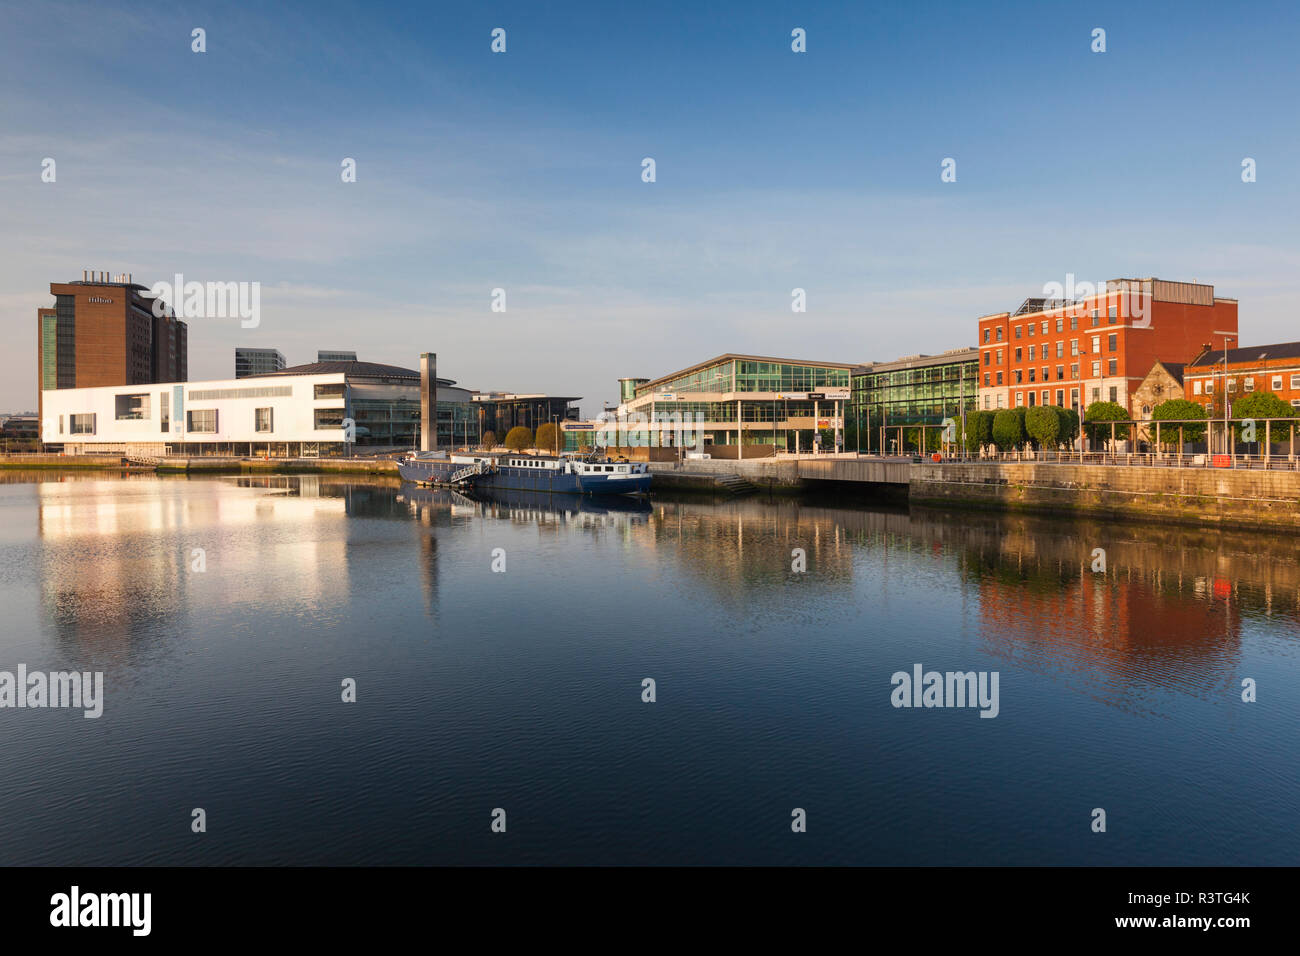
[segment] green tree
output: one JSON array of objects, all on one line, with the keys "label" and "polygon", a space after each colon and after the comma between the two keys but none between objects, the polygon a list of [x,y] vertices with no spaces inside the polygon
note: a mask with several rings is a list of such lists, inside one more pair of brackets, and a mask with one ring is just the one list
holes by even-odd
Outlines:
[{"label": "green tree", "polygon": [[[1293,418],[1296,414],[1296,410],[1270,391],[1260,391],[1248,394],[1232,403],[1231,409],[1237,441],[1250,440],[1242,437],[1246,427],[1244,423],[1247,419],[1256,421],[1254,440],[1261,443],[1265,440],[1265,428],[1264,419]],[[1281,422],[1273,422],[1270,427],[1270,437],[1274,442],[1288,439],[1293,425]]]},{"label": "green tree", "polygon": [[965,444],[966,450],[973,454],[993,442],[992,431],[995,413],[991,411],[978,410],[967,412]]},{"label": "green tree", "polygon": [[513,451],[521,451],[534,446],[532,430],[524,426],[514,426],[507,434],[503,445]]},{"label": "green tree", "polygon": [[[1204,421],[1206,417],[1205,409],[1201,404],[1182,398],[1167,400],[1155,406],[1151,414],[1151,420],[1163,422],[1192,419]],[[1202,424],[1183,424],[1181,429],[1184,442],[1197,442],[1205,437],[1206,427]],[[1179,440],[1179,424],[1161,427],[1160,437],[1162,445],[1176,445]],[[1155,437],[1155,431],[1153,426],[1150,433],[1153,442]]]},{"label": "green tree", "polygon": [[562,450],[562,437],[556,424],[548,422],[540,425],[537,429],[534,441],[534,446],[541,451],[552,453]]},{"label": "green tree", "polygon": [[[1127,411],[1119,404],[1107,401],[1099,401],[1093,403],[1086,408],[1084,416],[1085,430],[1091,440],[1109,442],[1112,437],[1110,422],[1127,421],[1129,417]],[[1114,430],[1114,439],[1123,440],[1128,438],[1129,425],[1115,425]]]},{"label": "green tree", "polygon": [[1030,438],[1034,440],[1039,448],[1049,449],[1055,447],[1061,428],[1061,419],[1054,408],[1050,406],[1035,406],[1027,410],[1025,418],[1025,429]]},{"label": "green tree", "polygon": [[482,435],[481,446],[488,449],[495,447],[497,443],[497,437],[494,431],[489,430]]},{"label": "green tree", "polygon": [[1003,409],[995,414],[992,425],[991,437],[999,450],[1006,451],[1016,448],[1026,440],[1022,423],[1022,416],[1017,414],[1015,409]]},{"label": "green tree", "polygon": [[1059,443],[1072,444],[1079,434],[1079,414],[1073,409],[1054,406],[1061,423],[1058,438]]}]

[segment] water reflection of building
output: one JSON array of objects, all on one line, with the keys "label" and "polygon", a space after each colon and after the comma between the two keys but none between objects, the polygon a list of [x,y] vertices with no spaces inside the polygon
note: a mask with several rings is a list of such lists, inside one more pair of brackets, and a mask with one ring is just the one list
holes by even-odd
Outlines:
[{"label": "water reflection of building", "polygon": [[1034,668],[1091,671],[1095,680],[1164,688],[1225,686],[1236,681],[1243,639],[1243,620],[1257,615],[1300,620],[1300,569],[1291,553],[1278,553],[1259,537],[1225,532],[1089,523],[1069,524],[1026,518],[969,520],[961,533],[964,573],[979,593],[982,639],[993,652]]},{"label": "water reflection of building", "polygon": [[106,660],[122,660],[135,642],[147,635],[163,637],[183,619],[197,614],[292,601],[314,607],[347,599],[348,533],[343,499],[324,496],[310,481],[293,489],[268,487],[260,495],[232,481],[156,480],[111,480],[45,481],[36,485],[39,544],[37,561],[42,604],[60,639],[99,651]]}]

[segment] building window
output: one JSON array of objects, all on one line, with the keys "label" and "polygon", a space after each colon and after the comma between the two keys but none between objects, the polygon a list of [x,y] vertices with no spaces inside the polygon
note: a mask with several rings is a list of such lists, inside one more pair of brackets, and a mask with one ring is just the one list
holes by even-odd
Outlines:
[{"label": "building window", "polygon": [[1108,359],[1108,375],[1113,376],[1117,374],[1117,359]]},{"label": "building window", "polygon": [[343,425],[343,409],[339,408],[331,409],[314,409],[314,426],[315,430],[330,429],[340,429]]},{"label": "building window", "polygon": [[1060,340],[1055,343],[1055,353],[1057,358],[1064,357],[1064,341]]},{"label": "building window", "polygon": [[1023,356],[1023,349],[1018,346],[1015,350],[1014,358],[1016,363],[1021,363]]},{"label": "building window", "polygon": [[1040,404],[1045,406],[1050,403],[1050,390],[1043,390],[1041,393],[1041,400]]},{"label": "building window", "polygon": [[1075,380],[1079,379],[1079,365],[1076,363],[1070,365],[1070,379]]},{"label": "building window", "polygon": [[1058,334],[1064,331],[1064,317],[1057,317],[1055,329]]},{"label": "building window", "polygon": [[1028,379],[1031,383],[1036,381],[1036,371],[1032,366],[1028,370]]},{"label": "building window", "polygon": [[1092,364],[1092,377],[1096,378],[1101,376],[1101,361],[1094,361]]},{"label": "building window", "polygon": [[1117,386],[1109,386],[1109,401],[1112,403],[1116,403],[1118,398],[1117,390]]},{"label": "building window", "polygon": [[986,372],[983,377],[984,379],[984,386],[989,388],[990,384],[990,374]]},{"label": "building window", "polygon": [[1035,323],[1028,323],[1028,334],[1030,338],[1035,336],[1036,327]]},{"label": "building window", "polygon": [[1118,318],[1116,305],[1110,305],[1108,308],[1108,318],[1112,323]]},{"label": "building window", "polygon": [[1077,408],[1079,405],[1079,398],[1080,394],[1078,389],[1071,389],[1071,404],[1073,408]]},{"label": "building window", "polygon": [[1036,403],[1036,394],[1031,390],[1028,394],[1028,403],[1030,407],[1034,407]]},{"label": "building window", "polygon": [[345,383],[327,383],[314,385],[314,398],[318,400],[322,399],[337,398],[344,398]]},{"label": "building window", "polygon": [[1243,386],[1245,392],[1253,392],[1255,385],[1254,377],[1249,377],[1244,380]]},{"label": "building window", "polygon": [[1072,314],[1070,318],[1070,330],[1078,330],[1078,314]]},{"label": "building window", "polygon": [[1202,384],[1201,380],[1195,380],[1193,383],[1193,395],[1200,395],[1202,392]]},{"label": "building window", "polygon": [[1212,394],[1214,390],[1214,385],[1213,380],[1205,380],[1205,394]]},{"label": "building window", "polygon": [[1282,376],[1278,375],[1272,377],[1271,382],[1271,390],[1276,393],[1282,389]]},{"label": "building window", "polygon": [[1108,336],[1108,352],[1117,352],[1117,333],[1110,333]]},{"label": "building window", "polygon": [[1024,404],[1023,396],[1023,392],[1016,392],[1016,407],[1022,407]]},{"label": "building window", "polygon": [[1290,377],[1290,389],[1300,389],[1300,374],[1292,374]]},{"label": "building window", "polygon": [[145,393],[125,394],[115,396],[115,420],[147,420],[150,416],[150,395]]},{"label": "building window", "polygon": [[1091,351],[1095,354],[1100,353],[1100,336],[1093,336],[1091,340]]},{"label": "building window", "polygon": [[215,434],[218,429],[218,411],[213,409],[188,410],[187,417],[187,431],[194,433],[200,433]]},{"label": "building window", "polygon": [[998,393],[997,398],[997,408],[1002,410],[1005,406],[1005,393]]},{"label": "building window", "polygon": [[990,330],[987,326],[983,331],[983,342],[987,344],[990,340]]},{"label": "building window", "polygon": [[1003,364],[1003,354],[1001,350],[996,351],[996,364],[1000,365]]},{"label": "building window", "polygon": [[1227,382],[1227,391],[1231,393],[1236,391],[1236,380],[1229,379]]},{"label": "building window", "polygon": [[1079,355],[1079,344],[1077,339],[1073,339],[1071,342],[1071,348],[1070,352],[1071,356],[1075,356]]},{"label": "building window", "polygon": [[996,373],[996,384],[999,386],[1003,385],[1003,373],[1000,371]]},{"label": "building window", "polygon": [[81,434],[95,434],[96,430],[96,417],[95,413],[86,413],[82,414],[71,414],[69,417],[69,432],[74,435]]},{"label": "building window", "polygon": [[166,390],[159,394],[160,420],[160,430],[165,433],[169,431],[170,427],[169,400],[170,396]]},{"label": "building window", "polygon": [[1292,399],[1290,404],[1294,408],[1300,408],[1300,399]]},{"label": "building window", "polygon": [[1021,369],[1014,370],[1015,382],[1017,384],[1021,384],[1023,381],[1023,373]]},{"label": "building window", "polygon": [[1059,407],[1064,407],[1064,389],[1056,389],[1056,405]]},{"label": "building window", "polygon": [[1056,379],[1059,381],[1065,378],[1063,365],[1057,365],[1056,368]]},{"label": "building window", "polygon": [[988,366],[991,362],[991,353],[988,351],[984,351],[984,365]]},{"label": "building window", "polygon": [[1100,388],[1096,387],[1091,389],[1092,397],[1092,402],[1096,402],[1100,400]]},{"label": "building window", "polygon": [[985,394],[983,404],[985,409],[987,410],[991,408],[990,396]]},{"label": "building window", "polygon": [[1016,339],[1020,339],[1022,336],[1022,326],[1016,326],[1014,330],[1014,334]]},{"label": "building window", "polygon": [[1028,359],[1032,362],[1035,358],[1036,346],[1032,345],[1028,349]]},{"label": "building window", "polygon": [[1050,380],[1049,367],[1045,366],[1041,368],[1041,380],[1045,382]]},{"label": "building window", "polygon": [[1003,337],[1003,330],[1001,326],[997,326],[995,330],[995,337],[996,341],[1002,341]]},{"label": "building window", "polygon": [[58,433],[63,435],[64,431],[64,416],[60,415],[58,419]]},{"label": "building window", "polygon": [[269,407],[255,408],[255,431],[259,433],[269,433],[273,431],[273,408]]}]

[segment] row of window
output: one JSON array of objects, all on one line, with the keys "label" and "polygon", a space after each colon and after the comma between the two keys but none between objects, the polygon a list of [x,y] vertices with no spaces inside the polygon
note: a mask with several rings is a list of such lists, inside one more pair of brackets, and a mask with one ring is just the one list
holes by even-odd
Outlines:
[{"label": "row of window", "polygon": [[[1013,384],[1040,381],[1046,382],[1052,380],[1050,366],[1042,366],[1038,368],[1018,369],[1013,370],[1014,378]],[[1055,365],[1055,378],[1059,381],[1074,381],[1080,378],[1078,363],[1069,365],[1069,377],[1065,376],[1065,365]],[[983,381],[984,387],[999,386],[1004,385],[1003,372],[999,371],[995,373],[984,372]],[[1091,363],[1091,378],[1102,378],[1103,363],[1099,360]],[[1107,376],[1116,376],[1118,372],[1117,359],[1108,359],[1105,366]]]},{"label": "row of window", "polygon": [[[1030,322],[1023,325],[1016,325],[1013,330],[1014,339],[1022,339],[1022,331],[1027,333],[1027,337],[1033,337],[1039,328],[1044,336],[1049,334],[1053,320],[1045,319],[1040,322]],[[1003,341],[1002,326],[992,327],[985,327],[983,334],[983,343],[990,343],[990,332],[995,333],[994,341]],[[1118,321],[1118,305],[1109,305],[1107,312],[1108,325]],[[1090,313],[1090,324],[1094,327],[1101,325],[1099,309],[1092,309]],[[1055,331],[1059,333],[1065,330],[1065,315],[1055,317]],[[1076,313],[1069,316],[1070,330],[1078,330],[1079,317]]]},{"label": "row of window", "polygon": [[[1026,396],[1028,407],[1033,407],[1037,404],[1046,405],[1054,404],[1059,407],[1065,407],[1065,389],[1055,389],[1055,402],[1051,402],[1052,390],[1044,389],[1039,392],[1015,392],[1015,407],[1022,407],[1026,405]],[[1078,409],[1080,390],[1074,387],[1070,392],[1070,407]],[[1108,402],[1118,402],[1118,386],[1109,386],[1108,391]],[[1091,392],[1091,402],[1101,401],[1101,387],[1092,387]],[[1005,409],[1005,394],[1000,393],[996,397],[996,409]],[[983,409],[992,410],[993,406],[992,397],[986,394],[983,399]]]},{"label": "row of window", "polygon": [[[983,365],[988,366],[992,364],[1002,364],[1003,354],[1001,350],[989,350],[984,352]],[[1114,353],[1118,352],[1117,333],[1110,333],[1107,337],[1107,352]],[[1014,362],[1019,363],[1026,359],[1026,349],[1017,346],[1014,351]],[[1097,354],[1101,352],[1101,336],[1093,336],[1091,342],[1091,352]],[[1033,361],[1040,356],[1036,344],[1027,347],[1027,360]],[[1072,339],[1070,343],[1070,354],[1074,357],[1087,352],[1081,353],[1078,339]],[[1056,358],[1064,357],[1065,340],[1054,342]],[[1041,349],[1041,358],[1045,359],[1049,357],[1049,344],[1045,343]]]},{"label": "row of window", "polygon": [[[1214,390],[1214,378],[1200,379],[1193,381],[1193,394],[1212,394]],[[1270,390],[1276,393],[1282,391],[1284,376],[1280,375],[1272,375],[1270,381]],[[1255,377],[1248,376],[1243,379],[1243,391],[1248,392],[1253,392],[1255,388]],[[1300,374],[1290,374],[1289,379],[1289,388],[1293,390],[1300,389]],[[1229,377],[1227,386],[1229,392],[1236,391],[1236,379]]]}]

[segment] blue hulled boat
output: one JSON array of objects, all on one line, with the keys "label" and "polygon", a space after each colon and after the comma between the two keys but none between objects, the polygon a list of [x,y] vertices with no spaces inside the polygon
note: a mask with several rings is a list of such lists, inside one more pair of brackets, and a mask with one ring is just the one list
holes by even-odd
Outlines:
[{"label": "blue hulled boat", "polygon": [[413,455],[398,461],[398,472],[404,480],[418,483],[472,489],[485,492],[506,491],[590,495],[632,495],[649,493],[651,477],[647,464],[589,456],[537,456],[509,453],[474,453],[450,454],[432,452]]}]

